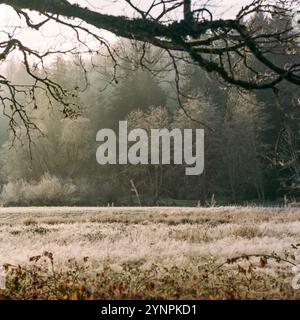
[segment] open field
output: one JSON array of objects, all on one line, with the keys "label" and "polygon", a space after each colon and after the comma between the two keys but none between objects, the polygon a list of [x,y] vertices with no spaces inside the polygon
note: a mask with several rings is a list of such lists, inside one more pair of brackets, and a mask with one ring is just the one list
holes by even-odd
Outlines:
[{"label": "open field", "polygon": [[[131,298],[163,297],[188,298],[299,298],[300,292],[291,288],[291,282],[294,276],[293,265],[280,260],[285,258],[295,264],[300,263],[300,248],[292,249],[291,245],[300,243],[300,210],[296,208],[252,208],[248,207],[188,208],[159,207],[155,208],[83,208],[71,207],[49,208],[0,208],[0,264],[10,263],[15,266],[19,264],[29,272],[32,265],[28,258],[48,252],[56,269],[62,271],[75,267],[66,266],[65,262],[74,257],[78,262],[88,260],[88,267],[77,271],[90,276],[102,274],[102,282],[108,284],[104,293],[99,292],[94,297]],[[117,294],[113,292],[114,285],[103,280],[104,272],[107,277],[113,276],[125,285],[119,289]],[[20,281],[17,287],[11,287],[8,296],[15,297],[26,289],[28,279],[24,282]],[[226,264],[219,269],[217,265],[239,256],[243,257]],[[97,291],[95,286],[99,286],[99,280],[93,280],[91,292]],[[174,281],[173,277],[181,280],[175,284],[180,288],[174,293]],[[48,295],[44,293],[30,298],[41,297],[51,297],[52,293]],[[242,255],[259,255],[251,259],[245,259]],[[169,283],[167,293],[162,288],[165,282]],[[68,294],[52,298],[71,298]],[[270,259],[263,259],[260,255],[271,255]],[[206,274],[210,274],[209,279],[204,280]],[[113,291],[109,295],[105,295],[109,290]],[[39,257],[34,262],[40,263]],[[121,277],[126,275],[126,281]],[[156,286],[160,288],[157,293]]]}]

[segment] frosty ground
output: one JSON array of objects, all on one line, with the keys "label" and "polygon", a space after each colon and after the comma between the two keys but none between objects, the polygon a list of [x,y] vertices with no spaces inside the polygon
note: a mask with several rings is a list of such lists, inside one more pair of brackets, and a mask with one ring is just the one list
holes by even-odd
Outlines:
[{"label": "frosty ground", "polygon": [[[246,254],[283,254],[291,248],[291,244],[300,243],[300,210],[296,208],[264,208],[242,207],[194,208],[163,207],[149,208],[105,208],[91,207],[87,208],[71,207],[37,207],[33,208],[0,208],[0,264],[8,263],[15,264],[26,264],[31,256],[38,255],[46,251],[52,252],[55,257],[57,265],[71,258],[82,259],[89,256],[93,270],[100,270],[104,263],[117,270],[126,263],[147,268],[154,264],[167,267],[192,268],[207,262],[221,263],[230,258]],[[276,262],[267,264],[264,272],[276,273]],[[285,265],[289,278],[291,275],[291,266]],[[300,255],[300,249],[296,254],[296,262]]]},{"label": "frosty ground", "polygon": [[68,258],[88,256],[98,264],[105,260],[115,264],[119,264],[129,261],[141,264],[158,263],[177,265],[186,264],[213,257],[219,260],[242,254],[281,252],[290,248],[291,244],[300,242],[300,209],[223,207],[217,208],[119,208],[39,207],[34,208],[0,208],[0,262],[21,263],[26,262],[30,256],[38,254],[45,250],[53,252],[58,260],[64,260]]}]

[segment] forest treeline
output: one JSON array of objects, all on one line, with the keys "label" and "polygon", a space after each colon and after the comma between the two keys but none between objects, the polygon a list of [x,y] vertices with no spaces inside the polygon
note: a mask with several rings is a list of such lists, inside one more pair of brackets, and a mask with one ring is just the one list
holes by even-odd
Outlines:
[{"label": "forest treeline", "polygon": [[[9,131],[9,120],[3,117],[1,121],[1,204],[6,205],[104,205],[108,203],[116,205],[133,205],[139,201],[146,205],[156,204],[165,199],[193,200],[201,204],[247,201],[277,201],[285,196],[297,198],[300,189],[299,172],[299,144],[300,88],[289,83],[282,83],[279,87],[279,93],[269,90],[256,92],[242,91],[224,84],[195,66],[182,60],[179,71],[181,78],[181,95],[179,104],[174,71],[167,67],[173,63],[160,49],[146,47],[147,65],[139,65],[138,46],[122,41],[116,44],[123,52],[122,58],[118,56],[118,81],[107,82],[115,68],[103,56],[91,57],[90,69],[87,73],[82,69],[81,58],[67,59],[61,54],[47,69],[52,78],[71,92],[70,101],[79,107],[77,117],[66,117],[61,106],[54,101],[51,106],[41,91],[38,106],[31,101],[27,111],[40,130],[32,130],[29,143],[26,128],[19,127],[16,133]],[[117,129],[119,120],[127,120],[130,128],[143,128],[147,130],[158,128],[205,128],[205,170],[201,176],[185,176],[185,165],[98,165],[95,156],[97,147],[96,132],[103,128]],[[289,48],[283,48],[277,43],[269,57],[279,65],[284,66],[292,54],[299,59],[299,47],[297,43],[291,43]],[[260,13],[254,16],[250,23],[260,28],[281,30],[293,22],[271,17],[267,17]],[[26,69],[16,59],[7,65],[7,72],[14,81],[27,81]],[[243,74],[247,71],[237,70]],[[89,85],[86,89],[86,79]]]}]

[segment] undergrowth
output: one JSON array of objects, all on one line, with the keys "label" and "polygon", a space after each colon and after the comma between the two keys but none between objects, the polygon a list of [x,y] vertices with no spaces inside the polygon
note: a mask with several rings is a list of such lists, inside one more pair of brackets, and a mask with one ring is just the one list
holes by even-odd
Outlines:
[{"label": "undergrowth", "polygon": [[[94,299],[229,299],[300,299],[300,290],[294,290],[291,286],[291,280],[294,275],[291,268],[297,267],[293,250],[299,250],[300,244],[292,245],[291,252],[286,252],[280,256],[274,252],[269,255],[245,255],[231,258],[218,265],[212,261],[198,266],[186,268],[176,266],[168,267],[152,264],[149,268],[130,263],[123,264],[120,270],[115,270],[108,264],[104,264],[100,272],[93,271],[92,264],[87,256],[83,260],[70,259],[63,265],[56,265],[52,252],[45,252],[41,255],[31,257],[29,263],[25,265],[16,265],[5,264],[3,268],[6,274],[6,289],[0,290],[0,299],[56,299],[63,300]],[[268,267],[271,262],[277,264],[276,273],[269,272]]]}]

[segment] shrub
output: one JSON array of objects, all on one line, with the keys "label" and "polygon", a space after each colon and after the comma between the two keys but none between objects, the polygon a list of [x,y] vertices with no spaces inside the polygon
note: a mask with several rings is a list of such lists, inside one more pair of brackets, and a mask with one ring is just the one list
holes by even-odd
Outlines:
[{"label": "shrub", "polygon": [[5,185],[3,187],[0,197],[0,201],[3,206],[19,206],[42,205],[71,205],[75,204],[77,200],[76,197],[77,189],[75,185],[69,182],[64,181],[47,173],[45,173],[38,182],[34,181],[28,182],[22,179],[13,182],[9,182]]},{"label": "shrub", "polygon": [[[167,267],[154,264],[146,268],[128,263],[122,265],[119,271],[114,270],[107,264],[103,264],[103,269],[98,272],[93,271],[88,257],[84,257],[83,260],[70,259],[60,266],[55,263],[53,254],[47,251],[40,255],[31,257],[29,263],[17,266],[6,264],[2,267],[6,275],[5,285],[0,291],[0,299],[24,299],[79,300],[94,299],[115,300],[141,299],[160,300],[179,299],[183,300],[248,299],[300,299],[299,291],[291,289],[290,283],[285,278],[293,276],[286,267],[286,263],[293,264],[286,257],[282,258],[275,254],[267,257],[257,255],[236,257],[228,260],[221,265],[216,265],[212,262],[190,269],[175,266]],[[276,275],[261,271],[267,269],[268,260],[274,259],[283,269]]]}]

